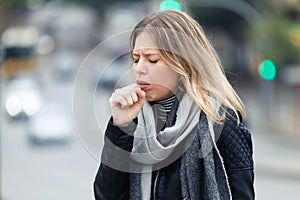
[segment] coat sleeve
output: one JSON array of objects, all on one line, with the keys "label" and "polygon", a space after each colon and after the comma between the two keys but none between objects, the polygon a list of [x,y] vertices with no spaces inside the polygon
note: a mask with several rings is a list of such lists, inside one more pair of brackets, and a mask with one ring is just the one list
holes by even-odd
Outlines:
[{"label": "coat sleeve", "polygon": [[121,128],[112,124],[112,117],[108,124],[105,134],[104,145],[101,157],[101,163],[95,178],[94,185],[94,195],[96,200],[122,200],[128,199],[129,191],[129,172],[125,169],[128,169],[129,157],[133,144],[133,138],[132,134],[137,126],[134,124],[129,125],[131,126]]},{"label": "coat sleeve", "polygon": [[220,153],[223,158],[226,171],[232,195],[233,200],[255,200],[254,181],[254,172],[253,151],[251,135],[250,131],[241,123],[238,126],[237,120],[233,112],[229,112],[226,116],[226,118],[219,138],[217,138],[217,145],[219,149]]}]

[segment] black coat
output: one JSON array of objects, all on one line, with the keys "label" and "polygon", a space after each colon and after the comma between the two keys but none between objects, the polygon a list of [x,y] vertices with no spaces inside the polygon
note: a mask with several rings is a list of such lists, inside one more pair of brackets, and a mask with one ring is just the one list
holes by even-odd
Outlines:
[{"label": "black coat", "polygon": [[[254,170],[253,159],[252,142],[250,133],[241,122],[238,127],[236,119],[232,112],[231,115],[227,115],[220,137],[217,140],[217,146],[224,161],[225,168],[228,178],[233,200],[253,200],[255,195],[254,190]],[[127,163],[118,163],[118,161],[124,160],[124,154],[120,153],[120,148],[128,152],[131,152],[133,143],[133,137],[125,133],[119,127],[114,126],[111,119],[108,125],[105,133],[106,137],[101,159],[102,160],[94,184],[94,194],[96,200],[110,200],[129,199],[129,173],[116,170],[105,165],[108,161],[115,160],[119,166]],[[152,198],[155,196],[155,199],[174,200],[181,200],[180,173],[180,158],[168,166],[152,173]],[[109,145],[111,141],[115,145]]]}]

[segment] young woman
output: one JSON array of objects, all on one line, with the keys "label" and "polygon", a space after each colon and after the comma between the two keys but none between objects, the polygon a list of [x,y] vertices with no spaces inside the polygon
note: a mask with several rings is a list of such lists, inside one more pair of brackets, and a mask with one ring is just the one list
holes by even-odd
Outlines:
[{"label": "young woman", "polygon": [[111,96],[110,101],[112,116],[108,124],[105,135],[105,143],[102,154],[101,163],[94,184],[95,198],[104,200],[127,199],[141,200],[158,199],[224,200],[231,199],[249,200],[254,199],[254,179],[251,135],[241,122],[246,114],[241,101],[226,78],[218,57],[199,24],[187,14],[179,11],[166,10],[147,17],[137,24],[132,32],[130,42],[130,50],[132,61],[132,68],[135,74],[136,83],[116,90]]}]

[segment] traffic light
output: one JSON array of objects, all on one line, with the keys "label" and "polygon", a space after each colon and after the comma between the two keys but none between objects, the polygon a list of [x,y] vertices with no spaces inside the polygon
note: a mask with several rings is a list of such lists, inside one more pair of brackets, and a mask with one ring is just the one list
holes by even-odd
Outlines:
[{"label": "traffic light", "polygon": [[177,10],[181,10],[181,4],[175,0],[163,0],[160,4],[160,11],[169,10],[167,9]]},{"label": "traffic light", "polygon": [[258,70],[259,74],[263,79],[268,80],[273,80],[275,78],[276,74],[276,67],[274,63],[270,60],[266,59],[268,60],[263,60],[259,66]]}]

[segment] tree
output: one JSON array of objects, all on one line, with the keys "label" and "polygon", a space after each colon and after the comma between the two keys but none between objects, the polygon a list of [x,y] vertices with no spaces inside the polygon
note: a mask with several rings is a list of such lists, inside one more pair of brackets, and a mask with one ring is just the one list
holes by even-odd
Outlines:
[{"label": "tree", "polygon": [[255,24],[249,31],[249,44],[251,44],[253,52],[263,59],[271,59],[279,66],[287,64],[294,64],[299,62],[300,46],[293,44],[292,35],[294,30],[300,32],[300,26],[298,25],[292,20],[283,16],[277,15],[278,16],[270,15],[269,17],[265,17],[260,21]]}]

